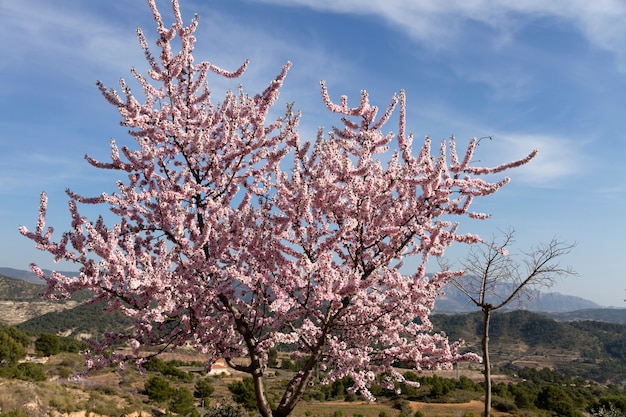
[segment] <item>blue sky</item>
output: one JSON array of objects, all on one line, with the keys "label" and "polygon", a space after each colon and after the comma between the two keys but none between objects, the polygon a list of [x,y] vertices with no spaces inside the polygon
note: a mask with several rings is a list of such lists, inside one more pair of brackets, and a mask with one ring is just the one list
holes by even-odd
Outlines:
[{"label": "blue sky", "polygon": [[[187,20],[197,11],[200,15],[196,60],[205,59],[225,68],[236,69],[245,58],[251,61],[246,75],[232,84],[213,78],[214,95],[241,82],[250,94],[262,90],[287,60],[294,63],[280,97],[302,111],[302,137],[313,139],[318,126],[329,127],[337,121],[325,110],[319,94],[319,81],[324,79],[334,100],[344,93],[356,101],[360,90],[367,90],[373,102],[384,108],[394,93],[405,88],[408,101],[408,126],[418,139],[428,135],[437,141],[455,135],[460,146],[471,137],[493,136],[493,140],[481,142],[478,156],[481,162],[494,164],[521,157],[537,147],[541,155],[529,165],[510,173],[513,182],[495,196],[476,202],[475,210],[493,213],[492,220],[462,222],[462,229],[488,236],[502,229],[515,228],[519,250],[556,237],[579,245],[561,262],[574,268],[580,275],[560,282],[553,291],[584,297],[606,306],[626,307],[626,242],[626,163],[626,4],[621,0],[588,1],[584,0],[469,0],[181,0],[182,13]],[[49,193],[50,222],[59,232],[69,228],[65,187],[90,195],[112,190],[116,178],[90,167],[83,159],[85,152],[103,160],[109,156],[108,139],[127,140],[116,111],[97,92],[96,79],[116,88],[119,77],[130,79],[129,67],[146,68],[134,32],[138,25],[153,40],[154,26],[146,2],[137,0],[54,0],[0,0],[0,136],[0,266],[25,269],[32,260],[47,268],[55,267],[48,256],[35,250],[31,242],[17,234],[19,224],[34,228],[40,191]],[[157,1],[164,16],[171,17],[169,0]],[[447,254],[452,261],[463,252],[456,247]]]}]

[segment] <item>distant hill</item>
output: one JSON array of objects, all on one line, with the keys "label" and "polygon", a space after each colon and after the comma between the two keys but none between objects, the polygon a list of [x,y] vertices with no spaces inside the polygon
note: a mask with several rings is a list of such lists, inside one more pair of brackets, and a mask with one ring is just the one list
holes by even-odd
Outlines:
[{"label": "distant hill", "polygon": [[70,300],[58,301],[50,301],[42,299],[41,294],[46,288],[43,284],[34,284],[18,279],[0,275],[0,324],[13,325],[23,330],[35,333],[44,332],[56,334],[70,335],[101,334],[107,331],[116,331],[121,330],[131,325],[132,321],[120,313],[103,313],[103,303],[84,305],[83,302],[89,298],[89,292],[83,291],[75,294]]},{"label": "distant hill", "polygon": [[45,287],[42,283],[38,284],[34,284],[18,279],[0,275],[0,324],[9,325],[15,325],[50,312],[60,311],[76,307],[80,302],[88,297],[88,294],[84,292],[75,294],[70,300],[58,301],[54,301],[44,300],[40,295],[45,291]]},{"label": "distant hill", "polygon": [[[561,293],[549,293],[534,291],[527,294],[519,301],[514,301],[504,308],[506,310],[516,310],[521,308],[532,311],[560,313],[591,309],[600,309],[601,306],[589,300],[580,297],[560,294]],[[466,295],[452,285],[449,285],[444,288],[444,295],[440,297],[436,300],[434,311],[442,313],[460,313],[473,312],[478,310],[476,306],[470,301]],[[502,293],[507,292],[507,288],[503,284]]]},{"label": "distant hill", "polygon": [[547,313],[540,313],[557,321],[563,321],[567,322],[574,321],[596,321],[622,324],[626,324],[626,308],[593,308],[589,309],[585,309],[574,311],[558,313]]},{"label": "distant hill", "polygon": [[33,284],[20,280],[0,275],[0,324],[9,325],[15,325],[23,322],[51,311],[58,311],[76,306],[78,304],[72,301],[60,302],[43,301],[40,295],[46,288],[42,285]]},{"label": "distant hill", "polygon": [[28,302],[41,301],[41,293],[45,290],[45,286],[41,283],[38,285],[27,282],[19,279],[6,276],[0,273],[0,300],[7,301]]},{"label": "distant hill", "polygon": [[[524,303],[511,303],[507,309],[512,310],[523,308],[530,311],[562,313],[567,312],[572,312],[580,310],[600,309],[601,306],[589,300],[579,297],[554,293],[546,293],[536,291],[529,295]],[[473,312],[477,310],[475,306],[468,300],[466,296],[457,289],[450,285],[445,288],[445,294],[437,299],[434,311],[444,313],[460,313]],[[31,271],[0,267],[0,275],[22,280],[34,284],[44,284],[41,279]],[[62,271],[58,272],[68,276],[76,276],[78,272]],[[47,273],[52,272],[48,270],[43,271]]]},{"label": "distant hill", "polygon": [[[46,283],[40,279],[36,274],[29,270],[23,270],[5,267],[0,267],[0,275],[12,278],[21,280],[29,283],[36,284],[44,285]],[[79,274],[77,272],[63,271],[57,271],[64,275],[69,276],[76,276]],[[43,271],[48,274],[52,271],[45,269]]]},{"label": "distant hill", "polygon": [[[563,373],[580,376],[600,382],[626,383],[626,324],[591,321],[582,321],[560,322],[540,314],[528,311],[520,310],[507,312],[497,312],[492,315],[490,329],[490,346],[492,365],[497,368],[514,370],[526,367],[555,369]],[[465,314],[434,314],[431,318],[435,330],[445,332],[451,340],[464,339],[469,351],[479,353],[482,333],[482,312]],[[626,316],[626,308],[621,316]]]},{"label": "distant hill", "polygon": [[85,337],[96,337],[107,332],[120,332],[132,326],[133,320],[119,312],[113,313],[103,312],[104,303],[102,302],[91,304],[78,304],[72,308],[60,311],[52,311],[32,318],[15,326],[24,331],[35,333],[39,333],[43,332],[66,336]]}]

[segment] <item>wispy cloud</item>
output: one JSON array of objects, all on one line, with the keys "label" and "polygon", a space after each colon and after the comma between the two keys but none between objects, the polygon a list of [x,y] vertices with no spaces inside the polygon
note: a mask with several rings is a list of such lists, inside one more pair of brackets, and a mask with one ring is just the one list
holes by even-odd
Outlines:
[{"label": "wispy cloud", "polygon": [[[0,55],[11,58],[0,62],[0,71],[10,64],[12,72],[16,67],[45,66],[48,71],[62,72],[66,77],[68,67],[74,71],[73,78],[89,83],[101,78],[109,86],[115,87],[115,81],[120,77],[131,78],[128,69],[135,65],[141,72],[147,66],[133,30],[140,26],[153,46],[155,37],[155,28],[146,2],[133,3],[130,10],[119,10],[119,14],[127,20],[112,20],[99,15],[94,6],[69,9],[73,6],[63,1],[53,4],[39,0],[26,0],[20,1],[0,0],[0,13],[3,17],[3,23],[0,27]],[[225,14],[206,4],[184,5],[183,18],[188,22],[196,11],[200,13],[200,23],[197,34],[199,47],[196,52],[196,59],[209,61],[224,68],[234,70],[246,59],[250,60],[250,68],[242,82],[252,92],[265,88],[271,79],[280,72],[280,67],[289,60],[295,63],[287,84],[294,86],[307,82],[307,90],[311,91],[311,84],[315,87],[321,76],[325,76],[340,84],[351,64],[327,49],[323,42],[317,42],[315,36],[306,36],[306,44],[244,24],[234,16]],[[238,87],[231,82],[214,78],[212,87],[218,92],[224,89]],[[173,21],[168,1],[158,2],[166,23]],[[153,53],[158,57],[158,51],[154,48]],[[7,90],[12,85],[3,85]],[[110,5],[114,9],[122,6]]]},{"label": "wispy cloud", "polygon": [[[10,65],[14,68],[24,67],[26,72],[31,68],[44,66],[49,72],[63,71],[66,77],[81,79],[80,74],[87,70],[100,72],[101,74],[116,73],[123,69],[128,69],[128,62],[135,62],[143,56],[133,31],[120,30],[119,22],[104,20],[96,12],[77,8],[68,11],[69,5],[28,0],[17,2],[0,0],[0,13],[4,16],[0,30],[3,41],[0,45],[0,53],[5,57],[10,57],[0,68]],[[66,73],[69,67],[73,72]]]},{"label": "wispy cloud", "polygon": [[626,71],[626,52],[623,46],[626,42],[626,3],[621,0],[600,0],[596,1],[578,0],[478,0],[470,1],[436,0],[254,0],[263,2],[291,6],[305,6],[317,10],[337,13],[362,14],[378,16],[406,33],[412,38],[432,47],[445,47],[447,43],[462,35],[467,25],[473,23],[479,23],[493,30],[496,43],[502,44],[515,35],[515,32],[534,19],[552,18],[577,30],[590,44],[612,53],[617,57],[621,70]]},{"label": "wispy cloud", "polygon": [[537,149],[539,153],[532,162],[517,169],[515,177],[517,181],[536,187],[552,187],[581,175],[587,167],[591,166],[593,162],[585,151],[581,141],[547,134],[533,134],[503,133],[494,136],[491,142],[487,144],[489,160],[506,161],[517,159],[527,154],[533,149]]}]

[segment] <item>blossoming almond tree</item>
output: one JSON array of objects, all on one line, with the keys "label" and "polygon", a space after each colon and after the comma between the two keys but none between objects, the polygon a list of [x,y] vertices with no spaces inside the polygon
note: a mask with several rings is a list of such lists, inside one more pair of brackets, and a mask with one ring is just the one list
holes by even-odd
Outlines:
[{"label": "blossoming almond tree", "polygon": [[[159,58],[153,56],[141,31],[137,33],[150,67],[146,76],[131,70],[146,96],[142,103],[122,79],[120,93],[97,84],[107,101],[117,107],[137,146],[120,148],[111,140],[111,160],[105,163],[86,156],[87,161],[96,168],[119,171],[128,178],[118,182],[116,192],[88,198],[68,190],[72,227],[57,240],[45,224],[47,200],[43,193],[36,230],[20,229],[38,248],[79,266],[81,276],[70,278],[56,272],[47,275],[34,264],[31,268],[47,282],[46,296],[60,299],[85,288],[92,292],[94,301],[106,301],[108,310],[121,311],[134,320],[134,328],[126,334],[109,334],[87,359],[90,368],[132,361],[141,365],[143,346],[162,350],[191,345],[206,355],[208,364],[223,356],[233,368],[252,375],[259,411],[264,417],[289,415],[318,368],[327,382],[348,375],[354,380],[354,390],[371,399],[368,388],[383,371],[388,385],[403,377],[391,367],[399,361],[411,363],[418,369],[444,367],[476,356],[458,354],[459,342],[450,344],[443,334],[430,334],[429,313],[441,288],[456,273],[442,272],[428,278],[424,268],[430,256],[440,256],[452,242],[476,243],[479,236],[457,234],[457,225],[449,221],[453,216],[488,217],[470,210],[472,199],[496,192],[508,179],[491,183],[480,177],[528,163],[536,154],[491,169],[471,165],[477,141],[473,140],[459,159],[453,138],[431,153],[431,142],[427,137],[417,153],[412,152],[412,137],[406,133],[404,91],[395,97],[381,116],[363,91],[357,105],[350,108],[346,97],[334,104],[322,83],[322,99],[330,111],[341,116],[343,126],[325,134],[321,129],[313,144],[300,140],[297,129],[300,116],[288,107],[284,117],[267,121],[290,65],[286,64],[264,92],[254,96],[229,91],[221,102],[213,103],[206,78],[212,73],[233,79],[244,72],[247,63],[232,74],[207,62],[193,62],[197,17],[184,27],[177,0],[172,0],[174,23],[167,28],[153,0],[148,1],[158,27]],[[264,377],[269,350],[280,344],[291,344],[296,357],[304,359],[304,366],[289,382],[280,401],[272,410],[265,394]],[[79,204],[101,205],[119,220],[109,227],[102,216],[93,222],[79,214]],[[118,341],[129,343],[132,354],[98,355]],[[399,111],[398,134],[382,133],[396,107]],[[403,258],[416,258],[416,271],[410,276],[399,273]],[[173,44],[181,45],[175,54]]]}]

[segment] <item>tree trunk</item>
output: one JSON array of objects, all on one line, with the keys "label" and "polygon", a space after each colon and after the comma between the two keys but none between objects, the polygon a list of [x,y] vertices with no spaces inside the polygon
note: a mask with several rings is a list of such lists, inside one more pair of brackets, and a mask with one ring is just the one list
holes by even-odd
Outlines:
[{"label": "tree trunk", "polygon": [[297,373],[288,384],[279,404],[273,412],[273,417],[287,417],[293,410],[302,396],[308,384],[311,380],[322,352],[323,343],[319,343],[315,352],[310,356],[302,370],[298,371]]},{"label": "tree trunk", "polygon": [[484,368],[483,373],[484,373],[485,389],[484,414],[484,417],[490,417],[491,403],[491,375],[490,370],[489,347],[489,323],[491,310],[489,305],[482,307],[483,313],[483,326],[482,349],[482,355]]},{"label": "tree trunk", "polygon": [[266,397],[264,392],[263,375],[259,366],[252,375],[254,384],[255,394],[257,401],[257,406],[258,410],[262,417],[272,417],[272,410]]}]

